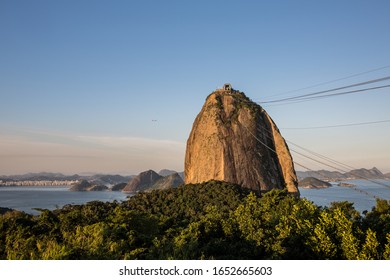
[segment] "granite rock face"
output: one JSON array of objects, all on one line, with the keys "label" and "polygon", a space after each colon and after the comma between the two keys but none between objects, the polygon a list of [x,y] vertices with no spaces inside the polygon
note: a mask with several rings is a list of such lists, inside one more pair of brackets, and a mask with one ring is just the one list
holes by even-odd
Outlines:
[{"label": "granite rock face", "polygon": [[220,180],[239,184],[243,187],[259,192],[263,192],[273,189],[285,189],[289,192],[299,195],[297,179],[291,155],[285,141],[276,125],[263,108],[246,97],[244,93],[230,88],[225,85],[223,89],[218,90],[210,94],[193,124],[192,130],[187,141],[185,160],[185,183],[199,183],[211,180]]}]

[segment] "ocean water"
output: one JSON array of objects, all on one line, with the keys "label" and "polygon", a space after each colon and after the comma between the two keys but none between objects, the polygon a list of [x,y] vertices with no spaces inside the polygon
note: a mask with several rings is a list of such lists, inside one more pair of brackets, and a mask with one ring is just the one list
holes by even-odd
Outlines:
[{"label": "ocean water", "polygon": [[[51,210],[62,207],[67,204],[84,204],[90,201],[96,200],[105,202],[114,200],[121,201],[125,200],[129,194],[118,192],[105,191],[87,192],[77,192],[69,191],[67,186],[62,186],[42,187],[32,186],[30,187],[0,187],[0,207],[6,207],[15,209],[32,214],[38,214],[40,213],[32,208],[41,208]],[[388,186],[386,187],[369,181],[361,180],[345,181],[344,182],[354,184],[355,188],[337,186],[335,182],[332,187],[324,189],[300,189],[301,197],[304,197],[320,206],[329,206],[332,201],[349,201],[354,203],[355,209],[362,213],[365,210],[370,211],[376,203],[375,197],[383,199],[390,200],[390,184],[390,180],[374,180]]]},{"label": "ocean water", "polygon": [[84,204],[90,201],[94,201],[96,200],[106,202],[111,202],[115,200],[120,201],[126,200],[128,194],[120,192],[102,191],[79,192],[69,191],[69,186],[46,186],[42,187],[36,186],[20,187],[15,186],[11,187],[0,187],[0,207],[5,207],[20,210],[32,214],[38,214],[40,213],[32,208],[40,208],[52,210],[63,207],[64,205],[71,204]]},{"label": "ocean water", "polygon": [[355,187],[345,187],[337,186],[337,183],[332,183],[332,187],[324,189],[300,189],[301,197],[304,197],[320,206],[329,206],[332,201],[348,201],[354,203],[354,208],[361,213],[365,210],[370,211],[376,204],[376,198],[390,200],[390,180],[372,180],[381,184],[379,184],[365,180],[352,180],[350,181],[342,181],[345,183],[355,184]]}]

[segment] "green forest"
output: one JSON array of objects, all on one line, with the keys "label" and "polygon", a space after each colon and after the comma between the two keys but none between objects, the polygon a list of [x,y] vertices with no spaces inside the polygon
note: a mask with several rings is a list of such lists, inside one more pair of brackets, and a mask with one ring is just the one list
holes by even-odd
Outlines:
[{"label": "green forest", "polygon": [[123,202],[91,202],[84,205],[68,205],[52,211],[40,209],[40,215],[35,216],[16,211],[8,211],[0,216],[0,259],[107,259],[111,260],[122,259],[292,259],[390,259],[390,206],[389,201],[378,199],[372,210],[361,214],[355,210],[352,203],[346,202],[332,203],[330,207],[320,207],[307,200],[294,197],[283,191],[274,190],[259,196],[234,184],[217,181],[211,181],[206,183],[186,185],[173,189],[139,193]]}]

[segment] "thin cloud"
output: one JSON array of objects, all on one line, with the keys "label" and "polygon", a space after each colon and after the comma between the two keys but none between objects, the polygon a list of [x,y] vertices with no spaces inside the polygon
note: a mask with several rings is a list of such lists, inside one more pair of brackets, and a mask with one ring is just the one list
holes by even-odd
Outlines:
[{"label": "thin cloud", "polygon": [[150,148],[164,148],[162,147],[171,148],[175,148],[179,147],[182,148],[186,145],[181,142],[169,140],[165,140],[146,138],[134,137],[112,136],[76,136],[75,140],[77,140],[84,142],[97,144],[109,147],[122,147],[143,148],[141,149]]},{"label": "thin cloud", "polygon": [[0,135],[0,159],[0,171],[7,173],[22,173],[33,170],[38,171],[80,172],[94,170],[98,172],[115,172],[125,170],[134,174],[149,169],[161,169],[166,168],[182,170],[184,160],[185,144],[177,141],[155,139],[135,137],[112,136],[78,135],[67,133],[44,131],[30,131],[26,132],[10,133]]}]

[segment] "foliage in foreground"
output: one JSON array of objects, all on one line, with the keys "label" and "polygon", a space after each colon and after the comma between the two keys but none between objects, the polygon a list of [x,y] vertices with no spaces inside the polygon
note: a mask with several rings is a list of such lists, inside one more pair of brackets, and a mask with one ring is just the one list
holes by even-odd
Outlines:
[{"label": "foliage in foreground", "polygon": [[53,211],[42,210],[40,216],[33,216],[20,212],[8,212],[0,216],[0,259],[7,259],[390,259],[390,206],[387,200],[377,200],[377,206],[363,216],[353,208],[353,204],[348,202],[333,203],[329,208],[318,207],[305,199],[294,198],[281,191],[273,190],[260,197],[235,185],[223,182],[212,181],[207,183],[182,186],[178,188],[148,193],[140,193],[124,202],[105,203],[96,201],[81,205],[69,205]]}]

